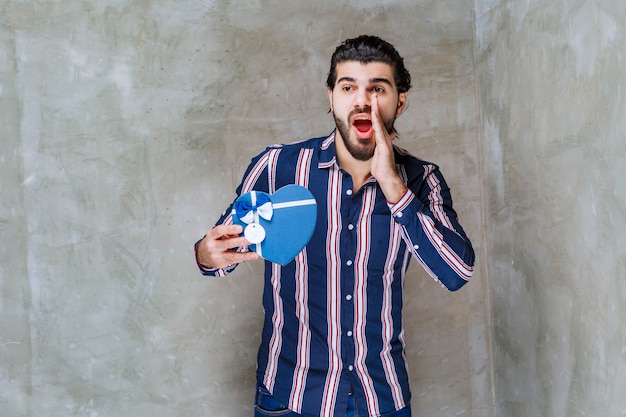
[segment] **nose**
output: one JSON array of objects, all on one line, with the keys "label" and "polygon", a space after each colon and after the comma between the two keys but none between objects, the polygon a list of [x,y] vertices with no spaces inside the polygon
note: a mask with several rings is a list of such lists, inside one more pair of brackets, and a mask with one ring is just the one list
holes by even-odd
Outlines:
[{"label": "nose", "polygon": [[362,108],[371,107],[371,94],[372,94],[369,90],[365,89],[359,89],[357,93],[355,102],[354,104],[355,108]]}]

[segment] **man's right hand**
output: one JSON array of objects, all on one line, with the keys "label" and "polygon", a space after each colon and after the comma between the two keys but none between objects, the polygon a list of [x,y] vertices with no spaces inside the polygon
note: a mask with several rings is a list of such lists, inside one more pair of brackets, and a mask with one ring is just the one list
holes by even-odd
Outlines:
[{"label": "man's right hand", "polygon": [[207,269],[220,268],[246,261],[258,259],[258,255],[254,252],[237,252],[231,249],[250,245],[250,242],[244,237],[239,236],[243,230],[242,226],[238,225],[218,225],[209,231],[203,239],[199,243],[196,250],[196,257],[198,264]]}]

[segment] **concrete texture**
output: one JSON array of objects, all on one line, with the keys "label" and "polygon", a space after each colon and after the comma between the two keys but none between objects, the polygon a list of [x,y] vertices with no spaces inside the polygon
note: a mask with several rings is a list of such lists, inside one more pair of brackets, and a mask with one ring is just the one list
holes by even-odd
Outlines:
[{"label": "concrete texture", "polygon": [[193,262],[192,246],[227,206],[250,158],[266,146],[326,134],[333,128],[324,85],[331,53],[341,40],[364,33],[377,34],[396,44],[414,78],[407,112],[397,121],[400,145],[442,166],[462,221],[479,254],[474,280],[459,293],[445,293],[414,263],[407,280],[406,327],[415,416],[626,416],[626,329],[622,319],[626,306],[625,101],[623,93],[626,10],[622,0],[588,1],[407,0],[330,2],[223,0],[184,1],[0,1],[0,417],[113,416],[251,416],[260,317],[261,262],[243,265],[227,279],[201,278]]},{"label": "concrete texture", "polygon": [[[260,318],[261,262],[245,265],[225,280],[201,278],[193,263],[192,246],[227,206],[250,158],[266,146],[326,134],[333,128],[324,84],[332,51],[344,38],[370,32],[390,39],[403,53],[414,76],[415,92],[399,125],[402,145],[443,166],[467,230],[480,247],[480,199],[476,142],[479,132],[473,81],[473,27],[471,3],[432,1],[359,2],[211,1],[62,1],[48,2],[5,1],[2,6],[1,53],[2,152],[1,266],[0,416],[251,416]],[[416,266],[409,278],[406,323],[416,411],[425,414],[485,416],[491,411],[484,286],[480,271],[471,286],[457,294],[446,293]]]},{"label": "concrete texture", "polygon": [[494,382],[496,416],[626,416],[626,228],[626,102],[625,97],[626,3],[619,1],[502,1],[476,0],[476,64],[482,127],[485,247],[491,305]]}]

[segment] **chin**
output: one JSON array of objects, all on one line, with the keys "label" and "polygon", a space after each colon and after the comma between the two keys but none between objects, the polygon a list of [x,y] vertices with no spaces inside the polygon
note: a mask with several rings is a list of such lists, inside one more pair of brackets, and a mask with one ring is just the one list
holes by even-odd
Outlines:
[{"label": "chin", "polygon": [[374,149],[372,148],[366,147],[368,148],[361,148],[357,149],[353,148],[349,148],[348,150],[352,157],[360,161],[366,161],[371,160],[374,154]]}]

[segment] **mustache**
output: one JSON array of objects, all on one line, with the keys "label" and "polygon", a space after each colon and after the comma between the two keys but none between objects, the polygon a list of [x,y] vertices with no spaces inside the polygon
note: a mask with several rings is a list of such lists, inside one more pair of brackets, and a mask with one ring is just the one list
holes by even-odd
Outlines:
[{"label": "mustache", "polygon": [[354,115],[359,114],[370,114],[371,116],[371,107],[364,107],[362,108],[356,108],[349,113],[348,118],[349,119],[353,117]]}]

